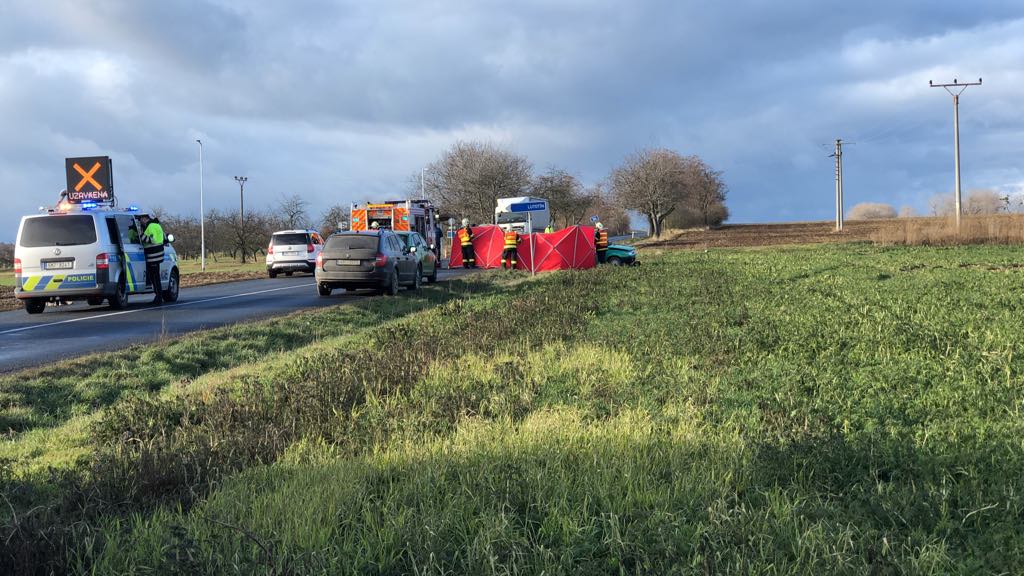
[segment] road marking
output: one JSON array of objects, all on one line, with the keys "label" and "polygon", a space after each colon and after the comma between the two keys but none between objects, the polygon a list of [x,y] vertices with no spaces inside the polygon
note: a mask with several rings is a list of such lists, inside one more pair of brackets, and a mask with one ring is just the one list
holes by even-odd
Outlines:
[{"label": "road marking", "polygon": [[77,318],[42,324],[33,325],[4,331],[0,331],[0,335],[12,334],[35,329],[67,324],[83,321],[110,317],[141,312],[167,310],[167,309],[223,300],[267,293],[298,288],[307,288],[316,285],[314,283],[289,286],[231,295],[194,301],[164,305],[160,307],[148,307]]}]

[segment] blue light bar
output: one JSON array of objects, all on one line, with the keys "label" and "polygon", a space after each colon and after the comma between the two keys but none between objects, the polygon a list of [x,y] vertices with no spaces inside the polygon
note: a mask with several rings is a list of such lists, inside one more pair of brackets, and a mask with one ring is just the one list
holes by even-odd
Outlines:
[{"label": "blue light bar", "polygon": [[98,204],[94,201],[83,201],[80,206],[82,210],[91,210],[97,208]]},{"label": "blue light bar", "polygon": [[127,211],[134,212],[135,212],[139,211],[139,207],[136,205],[132,204],[127,207]]}]

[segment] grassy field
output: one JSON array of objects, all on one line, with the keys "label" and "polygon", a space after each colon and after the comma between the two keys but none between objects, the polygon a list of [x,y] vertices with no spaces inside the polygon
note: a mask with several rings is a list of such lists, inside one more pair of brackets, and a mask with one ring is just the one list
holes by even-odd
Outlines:
[{"label": "grassy field", "polygon": [[881,248],[847,245],[775,249],[645,252],[643,266],[527,276],[487,273],[430,290],[212,332],[1,378],[3,442],[3,566],[8,572],[281,574],[312,573],[1019,573],[1024,570],[1024,301],[1024,254],[1014,248]]}]

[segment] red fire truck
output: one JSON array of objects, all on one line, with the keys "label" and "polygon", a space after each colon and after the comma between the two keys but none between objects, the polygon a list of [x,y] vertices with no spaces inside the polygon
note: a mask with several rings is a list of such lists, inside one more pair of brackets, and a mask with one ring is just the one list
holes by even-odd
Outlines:
[{"label": "red fire truck", "polygon": [[351,231],[364,231],[369,229],[375,221],[382,228],[387,228],[397,231],[416,231],[431,245],[436,245],[439,239],[435,237],[435,229],[439,225],[437,212],[433,205],[427,200],[401,200],[375,203],[360,204],[353,204],[351,208]]}]

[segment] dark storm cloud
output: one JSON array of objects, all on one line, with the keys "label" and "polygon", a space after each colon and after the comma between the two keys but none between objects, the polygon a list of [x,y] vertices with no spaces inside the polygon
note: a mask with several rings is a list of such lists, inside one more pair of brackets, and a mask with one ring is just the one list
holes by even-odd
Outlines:
[{"label": "dark storm cloud", "polygon": [[[726,172],[732,211],[739,221],[828,218],[832,172],[824,145],[839,136],[857,141],[847,161],[848,198],[925,206],[928,196],[951,188],[949,98],[927,88],[927,79],[986,76],[986,86],[963,97],[965,187],[1021,188],[1022,74],[1024,11],[1019,2],[902,2],[842,3],[751,0],[727,3],[663,1],[386,2],[185,0],[180,2],[12,0],[0,6],[0,178],[19,191],[14,211],[31,209],[53,197],[63,184],[62,157],[98,153],[114,155],[118,185],[137,200],[195,212],[198,137],[206,143],[208,205],[229,208],[237,194],[231,175],[247,173],[253,203],[268,205],[282,194],[305,193],[319,210],[328,204],[406,192],[409,177],[458,138],[490,139],[528,155],[538,168],[558,164],[594,183],[628,153],[644,146],[665,146],[702,155]],[[17,215],[0,216],[0,240],[12,238]]]}]

